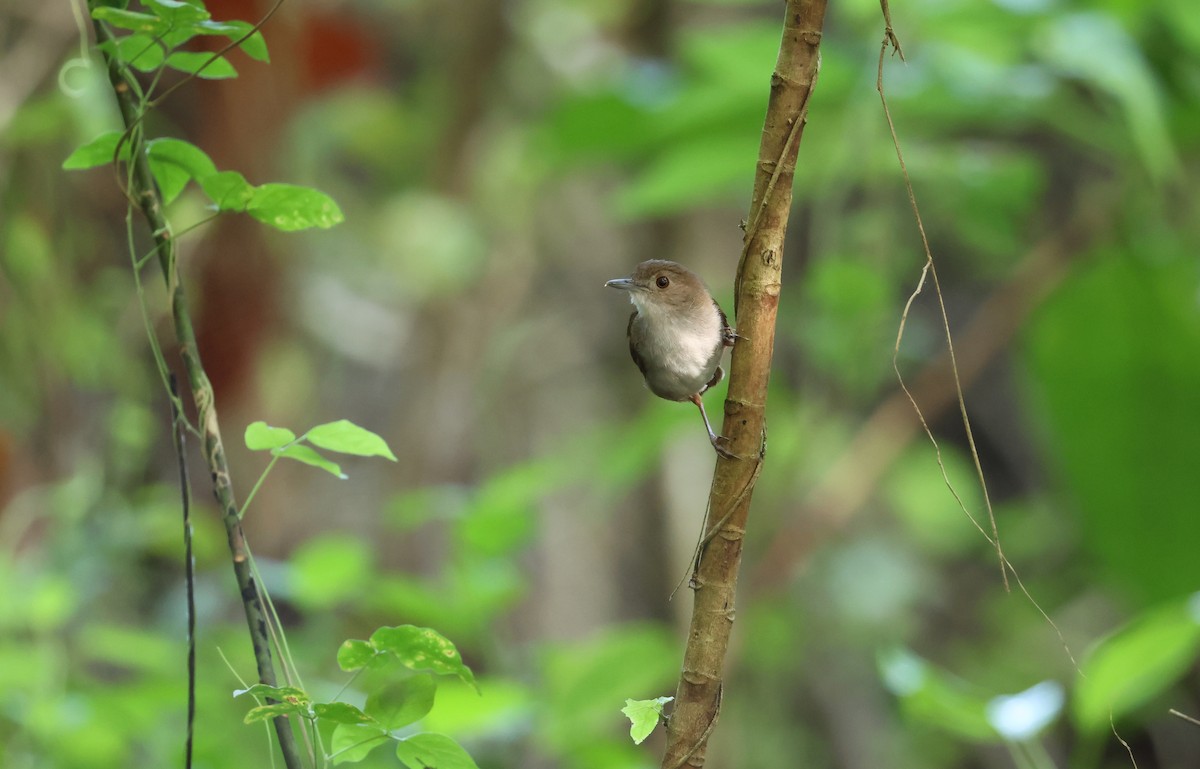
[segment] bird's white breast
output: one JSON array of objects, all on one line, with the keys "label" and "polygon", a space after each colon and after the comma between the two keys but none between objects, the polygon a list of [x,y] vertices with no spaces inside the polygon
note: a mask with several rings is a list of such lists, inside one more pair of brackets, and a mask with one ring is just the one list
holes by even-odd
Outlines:
[{"label": "bird's white breast", "polygon": [[710,381],[718,366],[723,348],[722,323],[717,307],[710,303],[687,313],[665,309],[655,303],[638,301],[640,297],[635,293],[631,298],[638,311],[641,321],[654,326],[656,333],[643,340],[653,347],[643,356],[647,363],[646,377],[651,389],[661,396],[682,399],[701,390]]}]

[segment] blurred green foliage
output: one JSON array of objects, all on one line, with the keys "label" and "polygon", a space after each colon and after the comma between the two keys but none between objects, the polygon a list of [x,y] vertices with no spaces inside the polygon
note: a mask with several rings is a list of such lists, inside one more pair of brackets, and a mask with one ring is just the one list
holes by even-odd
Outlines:
[{"label": "blurred green foliage", "polygon": [[[402,4],[342,3],[332,19],[298,3],[288,24],[265,29],[282,79],[224,91],[262,71],[251,58],[232,60],[242,80],[188,85],[165,105],[150,134],[189,140],[217,167],[245,169],[238,193],[253,195],[265,165],[330,192],[348,221],[336,229],[213,255],[206,229],[181,242],[203,316],[233,315],[249,339],[252,313],[271,304],[262,285],[239,307],[220,306],[206,289],[212,265],[248,266],[255,248],[279,253],[271,286],[284,296],[246,388],[218,393],[227,435],[254,421],[309,425],[344,413],[386,436],[401,462],[391,476],[349,458],[349,483],[278,467],[247,523],[312,697],[332,702],[346,677],[335,663],[339,643],[386,625],[428,625],[454,640],[479,684],[444,683],[419,729],[458,738],[483,768],[656,766],[656,734],[635,748],[619,709],[626,700],[672,695],[683,641],[665,598],[683,570],[701,513],[709,455],[690,455],[695,413],[644,397],[621,345],[626,308],[603,303],[602,281],[661,251],[701,269],[726,305],[778,37],[778,5],[754,2],[676,3],[664,56],[639,53],[637,4],[529,0],[499,16],[421,0]],[[891,4],[907,63],[886,59],[885,85],[956,333],[986,300],[1032,271],[1013,337],[966,390],[1006,552],[1057,631],[1017,589],[1003,592],[994,553],[948,495],[927,445],[867,419],[896,392],[891,361],[899,310],[918,279],[921,249],[874,84],[882,27],[876,2],[855,0],[831,5],[820,76],[800,154],[769,412],[768,456],[755,499],[722,714],[709,754],[712,765],[877,767],[1129,766],[1108,717],[1141,765],[1186,769],[1200,752],[1200,731],[1166,709],[1199,715],[1195,485],[1200,383],[1197,166],[1200,156],[1200,26],[1191,0],[1070,4],[1028,0]],[[0,543],[0,766],[121,767],[179,760],[184,706],[178,493],[165,437],[169,424],[128,273],[122,199],[109,171],[60,172],[73,149],[118,125],[102,72],[78,54],[74,27],[24,13],[0,30],[2,56],[34,49],[0,101]],[[200,676],[196,766],[265,765],[272,752],[267,734],[241,724],[247,707],[231,696],[253,669],[215,515],[196,513]],[[865,501],[846,512],[812,494],[869,423],[865,444],[893,457],[871,478],[869,451],[847,484],[866,487]],[[942,348],[941,319],[927,292],[913,308],[898,363],[913,382]],[[306,81],[331,64],[303,46],[306,24],[327,49],[348,34],[368,70],[331,88]],[[953,414],[933,419],[950,475],[970,511],[985,520]],[[161,142],[163,162],[186,171],[171,210],[184,225],[206,217],[196,166]],[[773,572],[766,558],[782,532],[802,533],[796,554]],[[249,454],[233,457],[243,499],[263,462]],[[368,687],[353,684],[343,701],[366,708]],[[397,766],[378,750],[363,765]],[[477,20],[489,34],[456,38]],[[146,293],[159,324],[162,296]]]},{"label": "blurred green foliage", "polygon": [[1189,458],[1200,455],[1200,415],[1195,408],[1196,382],[1200,380],[1200,358],[1185,351],[1200,350],[1200,316],[1195,312],[1196,286],[1200,271],[1194,254],[1168,241],[1150,259],[1137,252],[1100,253],[1048,302],[1028,330],[1029,363],[1044,407],[1045,423],[1054,436],[1056,458],[1077,496],[1083,517],[1081,533],[1117,589],[1132,592],[1136,601],[1162,600],[1196,588],[1193,542],[1200,540],[1200,516],[1194,515],[1187,500],[1194,485],[1188,469]]}]

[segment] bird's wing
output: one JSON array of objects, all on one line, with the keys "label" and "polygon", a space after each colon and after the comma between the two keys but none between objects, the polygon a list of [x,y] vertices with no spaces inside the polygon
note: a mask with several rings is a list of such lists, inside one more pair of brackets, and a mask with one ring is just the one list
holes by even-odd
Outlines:
[{"label": "bird's wing", "polygon": [[635,342],[635,338],[640,338],[641,334],[641,328],[635,325],[635,321],[639,313],[635,309],[629,319],[627,330],[627,335],[629,342],[630,355],[641,373],[645,376],[646,370],[645,360],[638,352]]},{"label": "bird's wing", "polygon": [[[720,316],[722,331],[722,342],[725,347],[732,347],[738,337],[735,329],[731,328],[726,315],[714,298],[713,303]],[[720,378],[709,384],[715,384]]]},{"label": "bird's wing", "polygon": [[720,383],[724,377],[725,372],[721,366],[718,365],[711,379],[704,387],[700,394],[703,394],[704,392]]}]

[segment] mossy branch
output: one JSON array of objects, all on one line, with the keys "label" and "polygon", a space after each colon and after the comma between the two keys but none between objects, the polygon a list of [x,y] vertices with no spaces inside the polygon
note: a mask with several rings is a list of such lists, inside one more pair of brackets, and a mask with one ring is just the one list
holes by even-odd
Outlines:
[{"label": "mossy branch", "polygon": [[719,715],[723,684],[723,664],[734,619],[734,594],[753,489],[761,468],[766,442],[765,409],[781,283],[784,240],[792,201],[792,185],[798,148],[817,76],[826,0],[788,0],[779,55],[770,83],[770,95],[759,152],[754,191],[735,283],[735,309],[738,340],[733,350],[723,431],[738,459],[718,459],[710,495],[704,546],[693,579],[694,607],[663,760],[664,769],[704,766],[708,739]]},{"label": "mossy branch", "polygon": [[[142,117],[136,96],[138,88],[120,61],[102,47],[110,81],[128,134],[129,152],[129,186],[127,193],[146,219],[167,288],[175,334],[187,382],[195,403],[204,454],[226,530],[234,572],[247,621],[260,682],[272,686],[277,684],[268,635],[267,620],[248,557],[220,432],[213,390],[202,363],[184,289],[177,270],[175,242],[164,214],[163,202],[151,172],[141,129]],[[302,762],[289,720],[283,716],[273,719],[285,765],[290,769],[300,769]],[[94,24],[98,43],[112,42],[113,38],[101,22]]]}]

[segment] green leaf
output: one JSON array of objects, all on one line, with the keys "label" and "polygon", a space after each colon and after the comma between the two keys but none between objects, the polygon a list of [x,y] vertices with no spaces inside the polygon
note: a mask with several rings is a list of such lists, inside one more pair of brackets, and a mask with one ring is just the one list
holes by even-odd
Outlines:
[{"label": "green leaf", "polygon": [[188,174],[189,178],[198,179],[216,173],[217,169],[212,161],[204,151],[189,142],[172,138],[160,138],[147,142],[148,154],[152,161],[157,160],[162,163],[169,163],[177,166]]},{"label": "green leaf", "polygon": [[193,3],[182,0],[142,0],[142,4],[150,10],[157,16],[169,22],[173,25],[191,25],[209,19],[211,15],[201,4]]},{"label": "green leaf", "polygon": [[186,186],[190,178],[186,171],[174,164],[150,157],[148,160],[151,172],[158,186],[164,205],[168,205],[176,199]]},{"label": "green leaf", "polygon": [[391,652],[405,666],[415,671],[429,671],[440,674],[456,675],[469,684],[476,685],[472,671],[463,663],[460,655],[453,643],[432,629],[406,625],[395,627],[381,627],[372,634],[370,642],[376,650]]},{"label": "green leaf", "polygon": [[269,698],[277,701],[270,704],[258,706],[250,709],[244,718],[244,723],[249,724],[269,719],[280,715],[297,714],[306,717],[310,716],[311,697],[301,689],[289,686],[277,687],[259,683],[245,689],[233,691],[235,698],[244,694],[249,694],[255,697]]},{"label": "green leaf", "polygon": [[323,469],[341,479],[346,479],[348,476],[341,472],[340,466],[322,456],[310,447],[299,444],[295,444],[282,449],[275,449],[271,451],[277,456],[286,457],[303,463]]},{"label": "green leaf", "polygon": [[[216,173],[215,166],[204,152],[188,142],[169,138],[161,138],[146,143],[150,167],[166,203],[172,202],[190,179],[203,177]],[[63,169],[74,170],[93,167],[111,162],[121,137],[121,132],[113,131],[101,135],[76,150],[64,162]],[[121,146],[121,159],[125,161],[129,157],[126,144]]]},{"label": "green leaf", "polygon": [[101,45],[131,66],[142,71],[151,71],[160,67],[165,57],[162,46],[157,38],[142,33],[135,33],[116,39],[110,47],[109,41]]},{"label": "green leaf", "polygon": [[701,136],[671,145],[655,156],[620,193],[616,200],[617,211],[624,217],[634,219],[670,214],[714,200],[734,200],[753,184],[748,169],[752,169],[758,140],[756,135],[724,132],[711,136]]},{"label": "green leaf", "polygon": [[357,639],[348,639],[342,643],[337,654],[337,659],[340,669],[347,672],[357,670],[365,666],[376,657],[377,651],[369,642]]},{"label": "green leaf", "polygon": [[256,187],[245,211],[255,218],[282,231],[294,231],[315,227],[326,229],[342,222],[344,217],[338,206],[330,197],[315,189],[287,184],[269,183]]},{"label": "green leaf", "polygon": [[[90,623],[79,630],[88,640],[84,658],[86,664],[100,664],[128,670],[132,673],[151,675],[162,675],[171,669],[172,665],[168,660],[175,655],[162,647],[165,643],[169,649],[171,643],[167,638],[154,634],[147,634],[126,626]],[[52,584],[23,585],[19,588],[9,584],[8,589],[22,589],[22,602],[26,606],[44,601],[39,594],[44,594]],[[56,631],[61,625],[55,624],[50,626]]]},{"label": "green leaf", "polygon": [[312,610],[327,609],[369,588],[372,577],[372,552],[361,539],[348,536],[328,535],[307,541],[293,552],[291,559],[291,582],[293,599],[304,608]]},{"label": "green leaf", "polygon": [[965,740],[984,743],[997,743],[1001,739],[987,718],[987,701],[970,690],[966,685],[907,650],[899,649],[879,656],[880,675],[888,689],[899,698],[905,716],[915,722],[942,729]]},{"label": "green leaf", "polygon": [[235,171],[222,171],[196,179],[205,193],[214,203],[220,211],[244,212],[254,194],[255,188],[247,182],[241,174]]},{"label": "green leaf", "polygon": [[883,494],[908,535],[929,551],[941,554],[958,554],[977,544],[978,534],[973,529],[959,525],[965,517],[954,496],[948,492],[941,473],[929,469],[942,465],[967,509],[972,511],[982,509],[982,495],[974,478],[974,469],[969,460],[951,447],[943,447],[939,456],[928,443],[912,445],[891,467],[882,486]]},{"label": "green leaf", "polygon": [[307,706],[312,700],[304,690],[292,686],[277,687],[259,683],[244,689],[235,690],[232,696],[236,697],[249,694],[255,697],[263,697],[275,699],[288,704]]},{"label": "green leaf", "polygon": [[561,483],[563,476],[562,467],[555,462],[535,461],[513,466],[491,476],[477,493],[471,503],[458,517],[455,527],[456,536],[469,548],[469,552],[492,556],[506,555],[526,543],[533,535],[535,527],[535,511],[540,500],[548,490]]},{"label": "green leaf", "polygon": [[478,554],[490,557],[504,556],[511,553],[532,539],[537,526],[535,508],[531,505],[526,506],[498,504],[492,504],[493,500],[487,498],[488,490],[483,489],[477,500],[467,508],[466,514],[455,523],[455,535],[472,555]]},{"label": "green leaf", "polygon": [[249,184],[240,173],[225,170],[196,179],[221,211],[244,212],[265,223],[283,231],[294,231],[314,227],[329,228],[343,221],[343,214],[333,200],[317,190],[293,185],[269,183],[256,187]]},{"label": "green leaf", "polygon": [[491,678],[480,684],[486,691],[486,696],[480,696],[479,690],[450,680],[439,684],[436,707],[421,721],[422,729],[433,732],[464,735],[502,732],[509,728],[511,724],[525,722],[533,716],[534,708],[533,702],[534,698],[529,687],[512,679],[500,678]]},{"label": "green leaf", "polygon": [[1183,676],[1193,664],[1200,649],[1200,592],[1187,599],[1174,602],[1146,613],[1101,642],[1083,662],[1073,705],[1073,718],[1081,731],[1099,733],[1110,729],[1110,718],[1117,719],[1161,694]]},{"label": "green leaf", "polygon": [[1200,541],[1200,521],[1192,502],[1196,483],[1171,458],[1200,457],[1200,409],[1195,408],[1200,382],[1200,356],[1180,353],[1200,349],[1200,315],[1196,311],[1196,262],[1193,248],[1147,230],[1137,245],[1083,254],[1069,275],[1031,318],[1024,332],[1025,364],[1035,391],[1030,399],[1031,416],[1046,433],[1048,453],[1074,502],[1083,552],[1099,566],[1104,583],[1116,586],[1140,605],[1150,606],[1196,590],[1196,543]]},{"label": "green leaf", "polygon": [[431,711],[433,707],[437,686],[431,675],[421,674],[390,684],[372,692],[368,697],[365,707],[366,712],[388,730],[395,730],[418,721]]},{"label": "green leaf", "polygon": [[107,23],[116,27],[133,31],[146,33],[152,36],[157,36],[166,30],[168,25],[157,16],[104,6],[92,8],[91,14],[93,18]]},{"label": "green leaf", "polygon": [[159,39],[164,47],[168,51],[173,51],[181,49],[186,43],[200,33],[195,25],[187,25],[174,27]]},{"label": "green leaf", "polygon": [[[550,744],[571,745],[579,733],[602,733],[611,726],[613,719],[613,703],[620,702],[631,692],[667,690],[678,678],[678,654],[673,636],[661,626],[627,624],[597,635],[586,641],[549,646],[543,653],[542,677],[546,705],[544,722],[538,727]],[[622,741],[616,744],[634,750]]]},{"label": "green leaf", "polygon": [[[253,25],[248,22],[237,20],[227,21],[205,21],[194,25],[193,30],[200,34],[219,35],[227,37],[231,42],[236,41],[252,29]],[[253,59],[264,62],[269,61],[269,55],[264,37],[257,30],[239,44],[239,48]]]},{"label": "green leaf", "polygon": [[333,723],[344,724],[365,724],[373,722],[373,718],[358,708],[343,702],[334,702],[330,703],[317,703],[312,706],[312,711],[317,718]]},{"label": "green leaf", "polygon": [[387,741],[388,735],[382,728],[377,725],[339,724],[334,730],[330,743],[330,754],[334,764],[362,761],[371,751]]},{"label": "green leaf", "polygon": [[662,718],[663,706],[675,698],[664,696],[649,700],[640,700],[626,699],[626,705],[621,711],[631,721],[630,735],[635,744],[641,744],[654,729]]},{"label": "green leaf", "polygon": [[416,735],[400,741],[397,745],[396,756],[411,769],[478,769],[477,765],[466,751],[451,739],[442,735],[425,733]]},{"label": "green leaf", "polygon": [[274,718],[278,716],[295,714],[307,717],[309,714],[308,707],[286,702],[258,706],[249,710],[243,720],[244,724],[251,724]]},{"label": "green leaf", "polygon": [[[1057,14],[1040,35],[1038,53],[1051,67],[1080,80],[1098,91],[1111,97],[1123,112],[1128,126],[1129,144],[1138,151],[1148,171],[1159,180],[1178,173],[1179,165],[1161,85],[1153,64],[1147,60],[1137,40],[1112,15],[1096,12]],[[1087,54],[1096,50],[1104,50],[1107,54],[1099,60]]]},{"label": "green leaf", "polygon": [[396,458],[383,439],[374,433],[343,419],[313,427],[303,437],[316,446],[329,450],[360,456],[382,456],[396,462]]},{"label": "green leaf", "polygon": [[263,421],[256,421],[246,427],[244,439],[247,447],[252,450],[266,450],[280,448],[292,443],[296,440],[295,434],[286,428],[281,428],[269,426]]},{"label": "green leaf", "polygon": [[549,149],[565,163],[593,160],[611,161],[629,158],[645,152],[655,141],[653,116],[621,94],[611,91],[565,97],[548,119],[546,136]]},{"label": "green leaf", "polygon": [[206,79],[225,79],[237,77],[237,72],[233,65],[226,59],[222,57],[213,58],[213,54],[204,52],[175,51],[168,56],[165,62],[166,66]]},{"label": "green leaf", "polygon": [[[851,396],[867,399],[893,374],[888,366],[860,366],[861,361],[886,359],[894,343],[895,333],[892,300],[892,276],[865,256],[831,254],[831,258],[815,260],[810,276],[801,288],[804,297],[800,304],[803,321],[793,325],[813,363]],[[965,527],[947,526],[939,520],[941,530],[956,533]],[[969,530],[966,534],[974,542],[977,535]],[[939,473],[924,473],[940,481]]]},{"label": "green leaf", "polygon": [[[74,150],[64,161],[61,167],[65,170],[79,170],[91,168],[112,162],[120,139],[123,134],[119,131],[111,131],[102,134]],[[122,146],[121,160],[128,159],[128,143]]]}]

